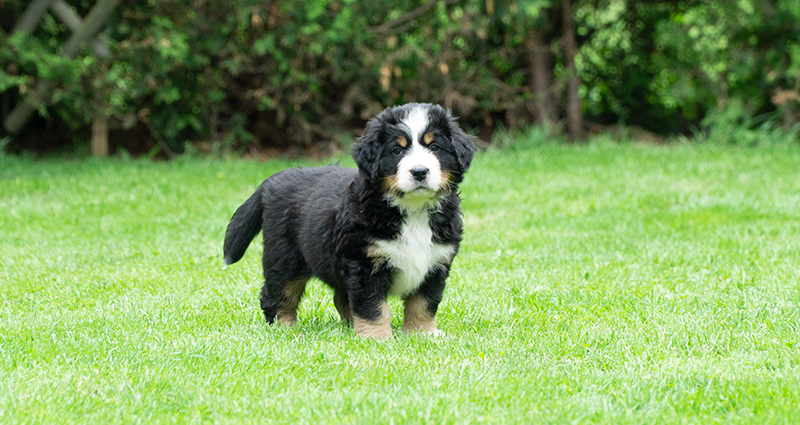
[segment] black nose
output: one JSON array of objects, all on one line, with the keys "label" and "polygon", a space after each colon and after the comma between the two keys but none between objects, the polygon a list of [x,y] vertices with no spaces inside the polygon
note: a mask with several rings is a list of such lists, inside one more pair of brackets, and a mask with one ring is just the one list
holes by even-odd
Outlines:
[{"label": "black nose", "polygon": [[424,167],[416,167],[411,169],[410,170],[410,174],[411,173],[415,180],[420,181],[424,180],[426,178],[428,173],[428,169]]}]

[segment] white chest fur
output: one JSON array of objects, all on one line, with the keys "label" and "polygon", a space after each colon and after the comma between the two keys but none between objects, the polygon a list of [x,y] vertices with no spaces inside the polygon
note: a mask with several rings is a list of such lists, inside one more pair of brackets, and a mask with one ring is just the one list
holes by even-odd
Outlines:
[{"label": "white chest fur", "polygon": [[386,261],[395,269],[394,280],[389,292],[391,295],[404,296],[410,294],[419,287],[430,270],[450,262],[454,254],[454,249],[452,245],[439,244],[432,241],[432,231],[430,227],[427,212],[410,212],[402,226],[399,238],[391,240],[376,240],[371,249],[371,254]]}]

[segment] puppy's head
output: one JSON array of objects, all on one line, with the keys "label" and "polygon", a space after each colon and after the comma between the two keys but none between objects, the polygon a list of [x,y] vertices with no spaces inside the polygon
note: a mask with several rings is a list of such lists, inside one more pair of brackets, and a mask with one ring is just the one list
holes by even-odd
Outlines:
[{"label": "puppy's head", "polygon": [[386,109],[367,123],[365,133],[353,147],[353,156],[363,176],[371,183],[379,186],[393,203],[409,209],[416,209],[434,205],[444,196],[453,191],[470,165],[475,149],[470,137],[461,130],[450,112],[437,105],[413,103]]}]

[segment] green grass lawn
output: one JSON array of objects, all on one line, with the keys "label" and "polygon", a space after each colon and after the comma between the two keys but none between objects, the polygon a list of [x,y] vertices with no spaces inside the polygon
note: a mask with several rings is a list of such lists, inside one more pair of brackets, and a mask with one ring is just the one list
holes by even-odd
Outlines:
[{"label": "green grass lawn", "polygon": [[665,146],[595,143],[577,146],[532,144],[528,147],[479,153],[461,189],[465,214],[465,238],[437,318],[445,338],[400,335],[401,303],[391,300],[396,338],[384,343],[361,339],[339,322],[330,291],[318,281],[311,284],[300,309],[300,326],[294,329],[266,326],[258,306],[257,294],[261,281],[259,237],[241,261],[224,271],[221,250],[227,219],[264,178],[299,162],[182,159],[167,163],[122,160],[44,161],[0,157],[0,423],[350,423],[799,423],[800,409],[800,146],[749,148],[675,144]]}]

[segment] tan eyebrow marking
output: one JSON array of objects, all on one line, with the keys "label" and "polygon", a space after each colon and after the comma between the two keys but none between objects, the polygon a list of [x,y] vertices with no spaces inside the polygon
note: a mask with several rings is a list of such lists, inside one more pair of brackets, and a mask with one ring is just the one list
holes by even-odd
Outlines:
[{"label": "tan eyebrow marking", "polygon": [[434,137],[434,133],[433,132],[429,132],[424,135],[424,140],[425,144],[429,145],[433,141]]},{"label": "tan eyebrow marking", "polygon": [[407,139],[403,136],[398,136],[396,140],[399,145],[404,148],[406,147],[408,143]]}]

